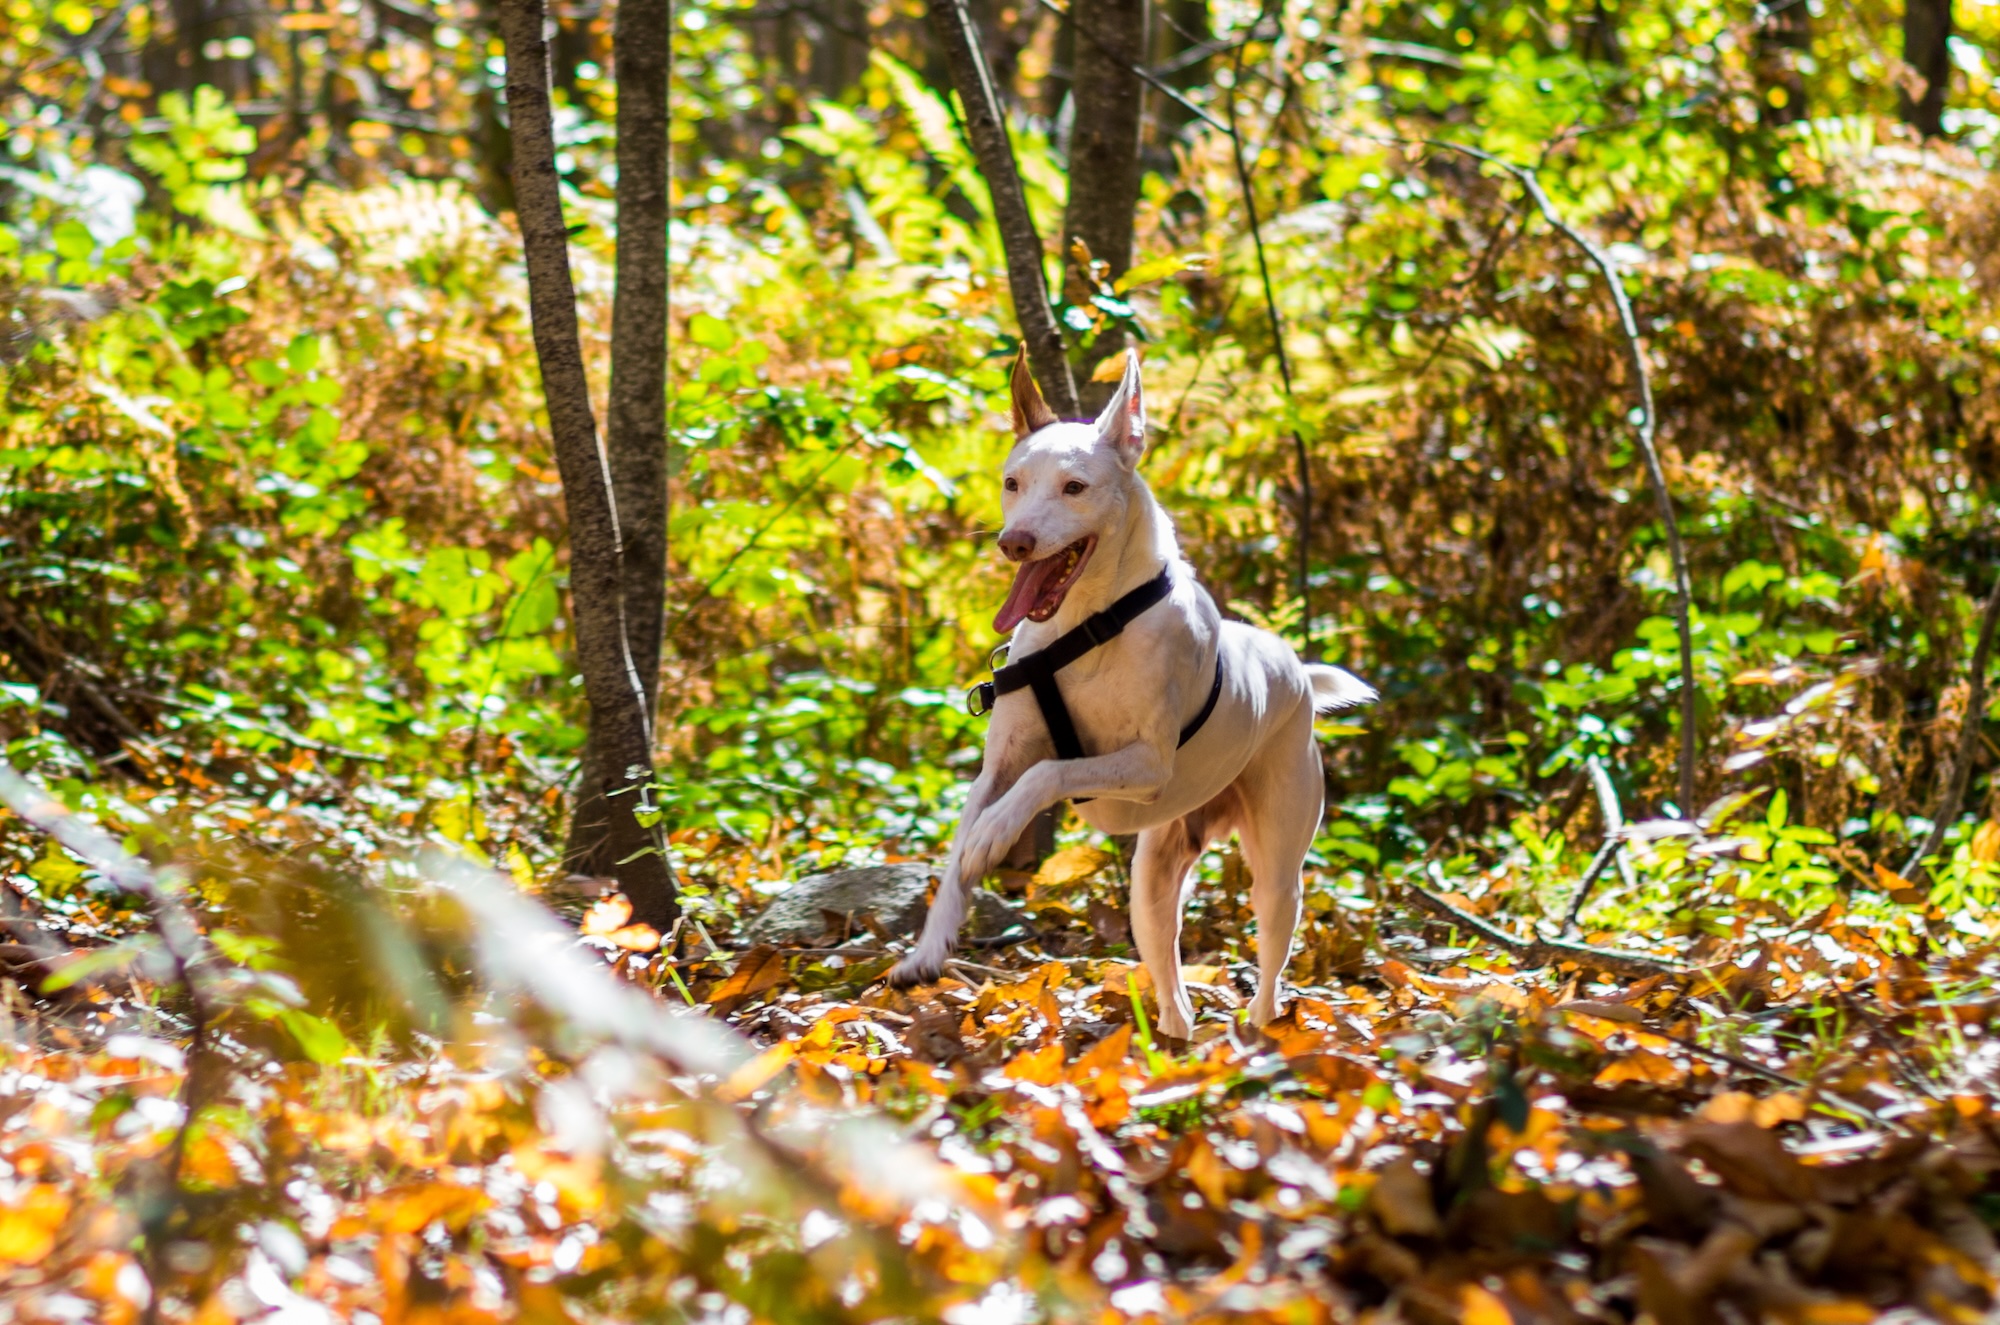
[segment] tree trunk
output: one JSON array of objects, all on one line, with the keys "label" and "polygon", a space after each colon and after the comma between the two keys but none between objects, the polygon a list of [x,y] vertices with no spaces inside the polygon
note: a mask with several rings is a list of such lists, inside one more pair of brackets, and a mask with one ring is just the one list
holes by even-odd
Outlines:
[{"label": "tree trunk", "polygon": [[[623,597],[634,670],[645,693],[645,714],[649,731],[655,717],[663,631],[666,546],[665,390],[667,318],[668,132],[667,85],[670,49],[670,0],[623,0],[617,12],[613,53],[617,100],[616,277],[612,337],[612,363],[605,446],[623,541]],[[564,859],[572,872],[613,875],[620,854],[607,831],[623,807],[605,797],[606,752],[612,743],[593,704],[591,730]]]},{"label": "tree trunk", "polygon": [[1033,374],[1046,401],[1059,417],[1074,418],[1081,412],[1062,337],[1048,299],[1041,241],[1027,207],[1011,145],[977,30],[963,0],[928,0],[928,18],[962,106],[967,137],[991,195],[996,222],[1004,249],[1012,298]]},{"label": "tree trunk", "polygon": [[[629,549],[621,531],[617,463],[599,445],[583,362],[555,161],[543,0],[500,0],[498,11],[507,57],[507,89],[518,222],[523,236],[536,352],[565,501],[570,537],[571,618],[590,716],[589,743],[572,842],[587,842],[589,859],[603,864],[632,902],[635,917],[661,928],[678,914],[674,880],[656,834],[639,823],[633,811],[652,776],[651,688],[643,678],[634,645],[650,639],[657,658],[660,622],[638,623],[643,604],[627,601]],[[621,267],[619,303],[644,302],[645,281],[629,288]],[[618,380],[634,395],[641,393],[628,369]],[[652,287],[654,301],[664,301],[664,274]],[[647,235],[633,234],[635,252],[648,246]],[[664,340],[664,309],[652,321]],[[644,374],[648,349],[634,349]],[[654,36],[664,45],[666,26],[660,22]],[[656,518],[664,511],[662,497],[651,507]],[[660,590],[649,598],[657,619]],[[646,326],[645,319],[632,311],[633,325]],[[620,258],[627,254],[621,223]],[[655,399],[664,397],[655,375]]]},{"label": "tree trunk", "polygon": [[1804,79],[1800,66],[1801,57],[1809,57],[1812,40],[1811,14],[1801,1],[1773,11],[1756,28],[1754,55],[1760,102],[1759,113],[1761,123],[1775,127],[1806,120],[1809,110]]},{"label": "tree trunk", "polygon": [[[1076,31],[1074,88],[1075,116],[1069,144],[1069,190],[1064,223],[1063,257],[1071,301],[1087,303],[1092,288],[1071,257],[1072,244],[1081,240],[1094,260],[1107,264],[1107,276],[1114,279],[1131,268],[1140,179],[1140,145],[1144,86],[1136,71],[1146,54],[1147,0],[1076,0],[1070,9]],[[1108,401],[1116,383],[1090,381],[1096,366],[1126,345],[1122,330],[1108,327],[1083,349],[1077,373],[1084,412],[1094,414]]]},{"label": "tree trunk", "polygon": [[1942,134],[1942,117],[1950,80],[1949,40],[1953,31],[1951,0],[1906,0],[1903,22],[1904,59],[1924,85],[1919,92],[1905,86],[1900,95],[1902,117],[1928,138]]}]

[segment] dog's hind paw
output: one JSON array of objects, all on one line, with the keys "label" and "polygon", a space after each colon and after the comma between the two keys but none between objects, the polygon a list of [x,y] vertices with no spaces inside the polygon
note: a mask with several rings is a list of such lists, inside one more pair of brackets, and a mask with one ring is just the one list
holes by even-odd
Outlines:
[{"label": "dog's hind paw", "polygon": [[893,989],[906,990],[918,986],[935,984],[943,974],[944,957],[933,958],[921,953],[912,953],[897,964],[888,974],[887,981]]}]

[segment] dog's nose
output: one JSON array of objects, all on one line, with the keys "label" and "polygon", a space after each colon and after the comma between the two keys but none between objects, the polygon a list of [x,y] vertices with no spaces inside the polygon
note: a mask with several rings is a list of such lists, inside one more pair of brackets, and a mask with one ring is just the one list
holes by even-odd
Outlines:
[{"label": "dog's nose", "polygon": [[1032,534],[1004,529],[999,538],[999,544],[1004,556],[1011,561],[1018,562],[1025,560],[1032,556],[1036,545],[1036,539]]}]

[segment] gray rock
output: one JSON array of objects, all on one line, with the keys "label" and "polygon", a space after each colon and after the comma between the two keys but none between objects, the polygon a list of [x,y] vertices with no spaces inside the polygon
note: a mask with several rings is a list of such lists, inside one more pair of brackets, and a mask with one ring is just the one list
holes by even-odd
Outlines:
[{"label": "gray rock", "polygon": [[[801,878],[776,897],[762,913],[746,927],[746,938],[759,943],[809,943],[841,928],[832,916],[845,917],[854,932],[868,933],[862,917],[870,917],[891,935],[912,936],[920,929],[926,914],[928,892],[939,871],[931,865],[912,862],[835,871]],[[976,938],[1000,934],[1022,919],[1021,913],[995,894],[982,889],[975,891],[967,931]]]}]

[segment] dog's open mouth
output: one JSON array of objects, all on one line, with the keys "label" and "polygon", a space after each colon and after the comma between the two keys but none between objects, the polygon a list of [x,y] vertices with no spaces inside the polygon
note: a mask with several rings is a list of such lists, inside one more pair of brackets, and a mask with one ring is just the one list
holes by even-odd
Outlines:
[{"label": "dog's open mouth", "polygon": [[1088,535],[1049,557],[1021,563],[1006,601],[993,621],[996,632],[1009,633],[1025,618],[1043,623],[1054,616],[1068,592],[1086,567],[1097,541],[1096,535]]}]

